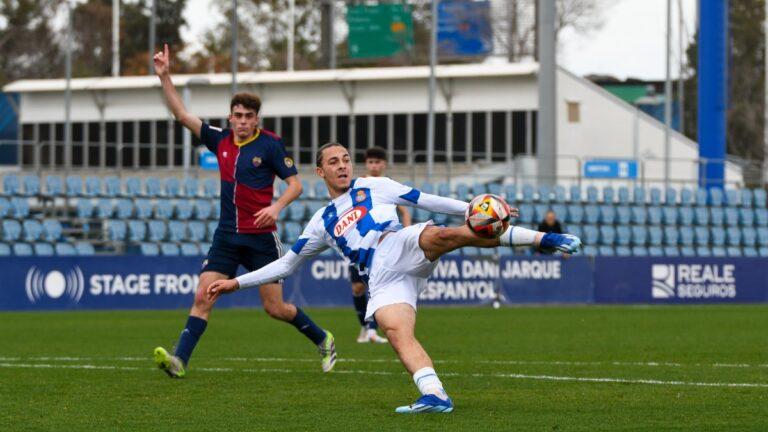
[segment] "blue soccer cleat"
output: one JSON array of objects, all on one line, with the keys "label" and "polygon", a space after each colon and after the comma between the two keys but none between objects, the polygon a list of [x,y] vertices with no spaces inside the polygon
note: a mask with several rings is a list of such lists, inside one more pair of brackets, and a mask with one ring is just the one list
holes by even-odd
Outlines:
[{"label": "blue soccer cleat", "polygon": [[543,250],[556,250],[569,255],[574,254],[579,252],[583,246],[580,238],[570,234],[566,234],[546,233],[542,238],[539,247]]},{"label": "blue soccer cleat", "polygon": [[454,407],[451,399],[444,400],[432,394],[428,394],[420,397],[417,401],[410,405],[398,407],[395,411],[396,413],[407,414],[430,413],[449,413],[453,411]]}]

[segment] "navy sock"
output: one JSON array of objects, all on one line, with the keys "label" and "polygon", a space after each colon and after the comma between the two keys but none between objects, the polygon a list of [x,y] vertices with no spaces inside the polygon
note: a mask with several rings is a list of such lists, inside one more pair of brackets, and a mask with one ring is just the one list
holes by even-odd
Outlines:
[{"label": "navy sock", "polygon": [[176,348],[175,355],[183,361],[185,365],[188,363],[192,353],[199,339],[205,330],[207,325],[207,321],[198,317],[190,316],[189,315],[185,328],[182,332]]},{"label": "navy sock", "polygon": [[315,324],[301,309],[297,307],[297,312],[295,317],[290,323],[311,340],[314,344],[318,345],[323,342],[326,336],[325,331]]},{"label": "navy sock", "polygon": [[368,297],[365,292],[362,296],[355,296],[353,293],[353,301],[358,320],[361,326],[366,326],[365,319],[365,315],[367,307],[368,301]]}]

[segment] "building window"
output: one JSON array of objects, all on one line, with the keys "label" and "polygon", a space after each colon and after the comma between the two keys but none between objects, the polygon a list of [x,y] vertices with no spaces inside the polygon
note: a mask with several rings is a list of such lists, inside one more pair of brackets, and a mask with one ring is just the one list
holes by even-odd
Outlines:
[{"label": "building window", "polygon": [[567,107],[568,121],[570,123],[580,123],[580,103],[571,101],[566,102]]}]

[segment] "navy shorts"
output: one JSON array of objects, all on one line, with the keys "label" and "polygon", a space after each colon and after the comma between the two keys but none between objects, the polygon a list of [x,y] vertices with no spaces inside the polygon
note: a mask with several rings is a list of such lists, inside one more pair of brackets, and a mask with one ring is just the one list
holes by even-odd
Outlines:
[{"label": "navy shorts", "polygon": [[241,234],[223,231],[217,229],[214,234],[214,238],[203,265],[201,272],[213,271],[224,274],[232,278],[236,276],[239,264],[249,272],[259,269],[283,256],[282,244],[276,232],[253,234]]},{"label": "navy shorts", "polygon": [[367,285],[367,278],[363,278],[359,273],[356,267],[352,265],[349,266],[350,279],[352,283],[363,283]]}]

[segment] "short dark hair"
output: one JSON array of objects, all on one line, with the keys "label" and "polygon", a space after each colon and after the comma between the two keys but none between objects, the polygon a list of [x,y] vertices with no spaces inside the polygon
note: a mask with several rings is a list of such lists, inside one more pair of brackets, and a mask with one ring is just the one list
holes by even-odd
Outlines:
[{"label": "short dark hair", "polygon": [[378,146],[374,146],[366,149],[364,156],[364,160],[366,161],[369,159],[374,159],[387,160],[387,154],[385,149]]},{"label": "short dark hair", "polygon": [[253,110],[257,114],[259,114],[261,106],[261,102],[260,98],[256,95],[252,93],[244,92],[236,93],[232,98],[230,104],[230,112],[232,112],[233,108],[238,105],[241,105],[247,109]]},{"label": "short dark hair", "polygon": [[316,165],[317,167],[321,167],[323,159],[323,151],[328,148],[339,146],[340,147],[346,148],[345,146],[337,142],[329,142],[325,144],[324,144],[318,149],[316,157]]}]

